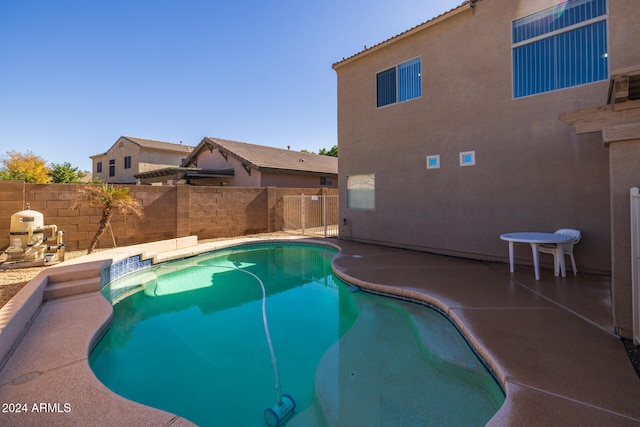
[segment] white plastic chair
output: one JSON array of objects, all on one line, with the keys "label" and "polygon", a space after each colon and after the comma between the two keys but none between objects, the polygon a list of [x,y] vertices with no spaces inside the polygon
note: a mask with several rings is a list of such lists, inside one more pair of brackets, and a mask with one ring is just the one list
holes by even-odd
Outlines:
[{"label": "white plastic chair", "polygon": [[[569,255],[570,257],[573,269],[574,275],[577,275],[577,269],[575,259],[573,253],[573,247],[581,240],[581,231],[574,229],[559,229],[554,232],[554,234],[560,234],[573,237],[573,241],[565,243],[553,244],[548,244],[538,245],[539,252],[554,254],[554,273],[557,277],[560,266],[560,261],[559,257]],[[562,277],[566,277],[566,270],[562,270]]]}]

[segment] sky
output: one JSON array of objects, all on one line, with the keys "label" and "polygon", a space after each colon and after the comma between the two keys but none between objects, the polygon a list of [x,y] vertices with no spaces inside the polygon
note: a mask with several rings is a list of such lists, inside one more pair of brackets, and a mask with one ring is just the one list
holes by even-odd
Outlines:
[{"label": "sky", "polygon": [[123,135],[196,146],[206,135],[267,146],[317,152],[337,144],[337,76],[331,65],[463,4],[463,0],[383,0],[263,1],[235,0],[0,0],[0,158],[6,158],[7,151],[33,152],[50,164],[69,163],[83,171],[91,171],[91,156],[105,152]]}]

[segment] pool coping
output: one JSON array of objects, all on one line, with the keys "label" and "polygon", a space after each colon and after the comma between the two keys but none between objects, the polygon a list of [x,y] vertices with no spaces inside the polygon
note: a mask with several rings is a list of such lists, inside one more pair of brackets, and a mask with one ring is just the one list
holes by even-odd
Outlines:
[{"label": "pool coping", "polygon": [[[43,271],[0,310],[0,369],[0,403],[26,403],[25,412],[0,413],[0,421],[5,417],[9,423],[26,424],[71,425],[75,424],[112,425],[114,420],[141,425],[187,426],[194,424],[176,415],[127,400],[110,391],[95,378],[88,364],[88,353],[109,325],[112,307],[100,294],[99,289],[67,294],[47,300],[45,294],[47,288],[88,272],[102,274],[113,263],[136,255],[159,262],[246,244],[297,241],[331,246],[340,251],[332,261],[332,267],[337,276],[349,283],[371,290],[411,299],[435,306],[450,318],[497,377],[506,393],[505,403],[488,424],[492,426],[511,425],[536,425],[549,416],[557,424],[580,422],[585,425],[640,425],[640,411],[635,404],[640,398],[640,381],[631,366],[619,366],[626,356],[621,344],[618,352],[615,346],[616,337],[522,289],[516,278],[503,273],[501,268],[472,261],[437,256],[334,239],[292,238],[241,238],[198,244],[197,237],[190,237],[104,251],[59,264]],[[462,272],[471,276],[487,275],[488,280],[503,281],[508,286],[489,286],[494,301],[502,298],[498,292],[514,292],[504,300],[517,300],[515,305],[478,306],[477,300],[464,302],[452,286],[448,291],[422,285],[423,278],[403,278],[406,274],[423,275],[426,267],[431,274]],[[518,332],[525,340],[527,335],[543,341],[523,354],[521,349],[515,351],[514,356],[535,354],[538,361],[533,365],[527,360],[511,360],[509,346],[500,334],[509,333],[508,324],[527,323],[526,315],[539,322],[530,326],[531,332],[519,327]],[[568,375],[580,375],[581,371],[573,356],[564,354],[559,340],[569,340],[575,335],[587,348],[594,347],[591,364],[598,370],[582,369],[587,373],[573,387],[561,373],[566,370]],[[543,362],[557,356],[562,358],[555,371]],[[533,366],[541,371],[534,377],[526,373]],[[568,330],[552,327],[560,321]]]}]

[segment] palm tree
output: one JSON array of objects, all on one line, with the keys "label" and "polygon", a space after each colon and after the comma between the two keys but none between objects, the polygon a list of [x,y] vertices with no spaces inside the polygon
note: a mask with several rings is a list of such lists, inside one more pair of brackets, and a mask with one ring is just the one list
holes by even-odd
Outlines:
[{"label": "palm tree", "polygon": [[118,187],[108,184],[100,184],[96,185],[84,185],[79,187],[77,191],[78,197],[75,199],[72,207],[77,210],[84,207],[99,208],[103,209],[98,229],[89,246],[86,254],[91,254],[95,248],[96,244],[105,232],[114,213],[119,212],[124,215],[133,214],[139,218],[143,218],[143,208],[139,201],[135,198],[128,187]]}]

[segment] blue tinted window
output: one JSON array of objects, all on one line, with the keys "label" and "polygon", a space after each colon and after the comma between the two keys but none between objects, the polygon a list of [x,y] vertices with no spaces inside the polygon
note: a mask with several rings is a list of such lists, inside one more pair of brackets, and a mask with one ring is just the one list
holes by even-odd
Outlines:
[{"label": "blue tinted window", "polygon": [[520,97],[608,79],[607,29],[606,20],[606,0],[571,0],[557,6],[513,22],[513,55],[514,97]]},{"label": "blue tinted window", "polygon": [[393,68],[377,74],[377,106],[379,107],[394,103],[396,102],[396,69]]},{"label": "blue tinted window", "polygon": [[512,35],[514,44],[574,25],[602,16],[606,15],[606,0],[568,0],[550,8],[518,20],[514,22]]},{"label": "blue tinted window", "polygon": [[398,102],[400,102],[421,96],[421,64],[420,59],[415,59],[398,66]]},{"label": "blue tinted window", "polygon": [[377,74],[377,107],[381,107],[387,105],[412,99],[421,96],[421,62],[420,57],[404,63],[392,68],[384,71]]}]

